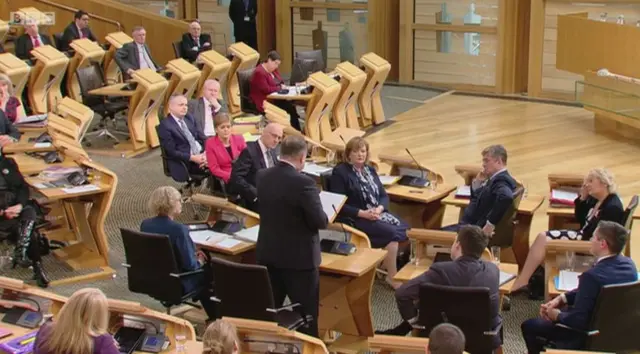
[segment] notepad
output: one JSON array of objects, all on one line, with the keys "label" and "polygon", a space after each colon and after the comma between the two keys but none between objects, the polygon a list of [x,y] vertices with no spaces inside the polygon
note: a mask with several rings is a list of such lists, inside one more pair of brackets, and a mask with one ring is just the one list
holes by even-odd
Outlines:
[{"label": "notepad", "polygon": [[580,273],[578,272],[563,270],[561,270],[559,274],[559,279],[557,289],[563,291],[569,291],[574,289],[578,287]]},{"label": "notepad", "polygon": [[9,329],[0,327],[0,339],[7,337],[13,334],[13,332]]},{"label": "notepad", "polygon": [[457,198],[470,198],[471,196],[471,186],[465,185],[463,186],[459,186],[456,191],[455,196]]},{"label": "notepad", "polygon": [[314,176],[318,177],[332,171],[332,167],[319,165],[315,163],[311,162],[307,162],[304,167],[302,171],[304,173]]},{"label": "notepad", "polygon": [[81,193],[100,190],[101,189],[97,186],[93,184],[87,184],[89,185],[85,185],[67,188],[63,188],[62,191],[65,193],[70,194]]},{"label": "notepad", "polygon": [[573,191],[558,189],[554,189],[551,191],[550,202],[552,206],[561,206],[570,207],[574,206],[574,200],[578,197],[578,193]]},{"label": "notepad", "polygon": [[224,240],[215,245],[223,248],[228,248],[226,249],[232,248],[242,243],[242,241],[236,240],[232,238],[228,238]]},{"label": "notepad", "polygon": [[513,274],[501,271],[500,270],[499,281],[499,286],[501,286],[515,278],[516,276]]},{"label": "notepad", "polygon": [[346,196],[341,194],[333,193],[325,191],[320,191],[320,197],[323,209],[328,218],[329,222],[333,222],[335,218],[346,200]]},{"label": "notepad", "polygon": [[259,225],[255,225],[255,226],[249,228],[243,229],[239,231],[234,234],[234,237],[240,240],[248,242],[257,243],[258,239],[259,229]]},{"label": "notepad", "polygon": [[196,231],[189,231],[189,235],[194,243],[205,244],[215,244],[228,238],[228,235],[210,230],[198,230]]},{"label": "notepad", "polygon": [[394,176],[380,175],[379,178],[383,186],[389,186],[395,184],[400,178],[400,176]]},{"label": "notepad", "polygon": [[48,142],[43,142],[39,143],[35,143],[34,145],[34,148],[47,148],[52,146],[52,143]]}]

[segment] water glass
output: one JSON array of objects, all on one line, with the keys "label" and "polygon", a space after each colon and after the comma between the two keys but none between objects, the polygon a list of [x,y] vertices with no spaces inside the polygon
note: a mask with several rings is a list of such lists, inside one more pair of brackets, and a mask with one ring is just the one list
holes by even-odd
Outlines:
[{"label": "water glass", "polygon": [[500,263],[500,256],[501,248],[498,246],[493,246],[491,247],[492,259],[493,263],[494,263],[497,265],[501,264]]},{"label": "water glass", "polygon": [[410,239],[410,264],[417,265],[418,265],[419,262],[417,254],[417,240],[413,239]]},{"label": "water glass", "polygon": [[326,154],[327,165],[331,167],[332,167],[336,166],[336,162],[335,160],[336,156],[335,152],[331,151],[327,151]]},{"label": "water glass", "polygon": [[178,353],[186,353],[186,335],[180,333],[175,335],[175,352]]},{"label": "water glass", "polygon": [[566,264],[565,262],[566,268],[566,269],[570,271],[574,271],[575,267],[576,259],[576,255],[574,251],[567,251],[565,252],[565,256]]}]

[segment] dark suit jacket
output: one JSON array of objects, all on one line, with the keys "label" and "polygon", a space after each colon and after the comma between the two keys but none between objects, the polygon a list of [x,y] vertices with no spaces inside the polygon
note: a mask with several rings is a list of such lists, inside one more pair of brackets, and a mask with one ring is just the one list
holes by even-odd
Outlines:
[{"label": "dark suit jacket", "polygon": [[263,104],[269,94],[276,92],[280,89],[280,85],[283,81],[277,69],[274,73],[273,71],[274,77],[266,71],[262,65],[258,65],[255,69],[254,73],[251,78],[249,96],[260,112],[264,112]]},{"label": "dark suit jacket", "polygon": [[582,202],[579,197],[574,200],[574,211],[576,219],[581,224],[582,240],[589,240],[592,236],[600,220],[603,220],[615,222],[622,225],[624,221],[624,209],[621,201],[618,195],[614,193],[615,194],[609,194],[603,201],[599,209],[591,219],[587,220],[589,211],[597,205],[597,201],[594,197],[589,197]]},{"label": "dark suit jacket", "polygon": [[[197,125],[197,129],[204,133],[205,121],[205,110],[210,108],[209,107],[205,107],[205,103],[203,97],[189,100],[188,105],[188,112],[195,120]],[[216,113],[226,112],[225,111],[224,107],[221,106],[219,110]]]},{"label": "dark suit jacket", "polygon": [[[182,161],[186,164],[190,164],[191,151],[189,141],[172,115],[170,114],[159,124],[158,132],[160,143],[170,159],[176,159]],[[193,136],[200,144],[204,150],[206,137],[200,132],[196,128],[195,122],[191,116],[187,114],[184,118],[186,125]],[[169,160],[168,165],[173,179],[177,181],[186,181],[188,177],[178,161]]]},{"label": "dark suit jacket", "polygon": [[566,311],[561,312],[557,322],[579,330],[587,330],[596,301],[602,287],[606,285],[627,283],[636,281],[638,276],[638,272],[634,263],[631,259],[620,255],[616,255],[611,257],[603,259],[595,264],[595,266],[580,275],[578,288],[564,294],[570,308]]},{"label": "dark suit jacket", "polygon": [[[30,53],[33,48],[33,44],[31,38],[28,34],[24,33],[24,34],[18,37],[15,43],[15,55],[19,58],[23,60],[32,59]],[[39,35],[41,39],[42,45],[52,45],[52,41],[48,35],[40,33]]]},{"label": "dark suit jacket", "polygon": [[[158,216],[144,220],[141,224],[140,231],[148,233],[161,234],[169,236],[169,237],[180,272],[186,272],[196,270],[200,268],[196,255],[196,248],[192,240],[189,235],[189,230],[187,226],[172,220],[168,217],[164,216]],[[182,280],[184,293],[188,293],[194,290],[198,284],[198,277],[187,277]]]},{"label": "dark suit jacket", "polygon": [[[71,42],[80,38],[79,32],[75,22],[71,22],[65,29],[63,33],[62,40],[60,44],[61,48],[57,49],[61,51],[66,51],[70,50],[70,46],[69,46]],[[93,34],[89,27],[82,29],[83,37],[93,41],[97,41],[96,37]]]},{"label": "dark suit jacket", "polygon": [[[211,50],[213,45],[210,34],[201,34],[199,40],[199,46],[196,45],[196,43],[190,33],[185,33],[182,37],[181,44],[182,54],[184,59],[193,62],[196,60],[199,53],[204,51]],[[204,46],[205,43],[210,43],[206,46]],[[195,46],[198,49],[194,49]]]},{"label": "dark suit jacket", "polygon": [[[240,154],[238,158],[233,164],[230,181],[232,191],[241,195],[242,199],[248,202],[252,202],[258,195],[256,187],[256,176],[259,170],[267,168],[263,157],[263,153],[258,142],[258,141],[248,142],[246,147]],[[271,150],[273,161],[277,161],[277,156],[274,150]]]},{"label": "dark suit jacket", "polygon": [[[15,204],[21,204],[25,207],[29,202],[29,198],[30,194],[29,190],[29,186],[20,172],[17,164],[13,159],[0,155],[0,171],[2,171],[2,177],[4,178],[7,185],[7,190],[15,194],[16,197]],[[0,205],[1,210],[13,205]],[[0,219],[1,220],[5,219],[3,215]],[[4,203],[2,200],[0,203]]]},{"label": "dark suit jacket", "polygon": [[320,265],[321,257],[319,234],[319,229],[325,229],[328,223],[328,219],[322,208],[318,189],[314,180],[307,176],[300,173],[287,163],[281,161],[272,168],[258,171],[258,189],[260,224],[259,235],[256,250],[258,264],[284,269],[306,270],[316,268]]},{"label": "dark suit jacket", "polygon": [[403,319],[407,321],[417,316],[417,309],[415,304],[419,299],[419,289],[421,284],[428,283],[438,285],[465,287],[484,287],[489,288],[491,296],[492,320],[492,325],[495,329],[501,322],[499,311],[499,268],[493,263],[467,256],[461,256],[457,260],[444,262],[433,263],[430,267],[428,271],[404,284],[396,290],[396,298],[399,310]]},{"label": "dark suit jacket", "polygon": [[[123,45],[122,48],[118,49],[114,58],[119,66],[123,73],[126,73],[129,68],[136,70],[140,69],[139,53],[137,44],[134,42],[130,42]],[[160,67],[155,61],[152,56],[149,48],[146,42],[144,45],[148,54],[154,65],[158,70]]]},{"label": "dark suit jacket", "polygon": [[[257,9],[258,9],[257,0],[249,0],[249,4],[248,9],[245,5],[243,0],[231,0],[229,7],[229,16],[234,25],[234,32],[237,38],[237,33],[243,33],[246,31],[246,27],[253,25],[255,28]],[[249,22],[244,21],[245,16],[249,18]]]},{"label": "dark suit jacket", "polygon": [[[342,208],[339,214],[339,218],[349,218],[354,219],[358,216],[358,211],[367,209],[365,201],[360,190],[360,183],[350,164],[346,163],[341,163],[333,169],[329,189],[332,192],[342,194],[347,196],[347,200],[345,204]],[[366,166],[373,176],[380,193],[378,202],[388,211],[389,199],[385,189],[380,180],[375,169],[370,166]]]},{"label": "dark suit jacket", "polygon": [[465,209],[462,220],[462,224],[470,224],[484,227],[487,221],[495,225],[499,222],[512,204],[513,198],[513,193],[516,188],[516,182],[510,175],[508,171],[503,171],[486,181],[485,185],[474,191],[472,187],[470,205]]},{"label": "dark suit jacket", "polygon": [[17,140],[19,140],[21,136],[20,132],[7,117],[5,113],[1,110],[0,111],[0,135],[8,135],[12,137]]}]

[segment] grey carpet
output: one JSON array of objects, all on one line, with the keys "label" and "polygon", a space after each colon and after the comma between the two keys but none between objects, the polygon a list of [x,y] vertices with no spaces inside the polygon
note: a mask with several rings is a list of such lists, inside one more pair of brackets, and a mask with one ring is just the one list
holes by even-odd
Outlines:
[{"label": "grey carpet", "polygon": [[[111,210],[106,221],[106,231],[109,239],[110,251],[110,264],[117,272],[116,278],[94,282],[55,287],[49,289],[64,296],[68,296],[78,289],[89,286],[101,288],[109,297],[139,302],[150,308],[162,311],[160,304],[147,296],[132,293],[128,290],[126,272],[121,265],[124,261],[124,251],[119,231],[121,227],[137,229],[142,220],[150,216],[146,209],[146,202],[151,192],[159,186],[166,185],[178,186],[163,174],[159,151],[154,151],[145,155],[128,160],[119,158],[94,155],[94,159],[116,173],[120,179]],[[539,303],[528,300],[524,297],[514,297],[512,301],[512,310],[503,313],[505,329],[505,349],[507,353],[524,352],[524,345],[520,333],[520,324],[527,318],[537,315]],[[387,329],[399,323],[400,317],[395,305],[393,291],[382,282],[376,281],[373,291],[372,302],[374,323],[377,329]],[[435,93],[419,89],[409,89],[402,87],[384,87],[383,92],[383,100],[386,116],[391,117],[417,106],[419,102],[410,102],[389,97],[403,97],[421,101],[435,95]],[[79,272],[73,272],[52,257],[45,257],[45,267],[52,280],[79,274]],[[2,275],[30,281],[31,274],[30,270],[2,268]],[[10,250],[9,245],[0,245],[0,256]],[[188,215],[183,215],[184,222],[189,219]]]}]

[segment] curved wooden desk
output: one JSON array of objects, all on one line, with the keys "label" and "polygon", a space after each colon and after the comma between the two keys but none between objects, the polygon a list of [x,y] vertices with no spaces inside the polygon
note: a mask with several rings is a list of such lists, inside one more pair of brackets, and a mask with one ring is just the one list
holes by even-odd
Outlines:
[{"label": "curved wooden desk", "polygon": [[105,51],[96,43],[86,38],[74,40],[70,43],[70,47],[76,51],[70,61],[67,70],[67,83],[66,81],[68,95],[73,99],[79,102],[82,102],[82,98],[80,86],[78,82],[78,78],[76,74],[76,70],[91,65],[91,61],[101,63],[105,55]]},{"label": "curved wooden desk", "polygon": [[360,130],[362,129],[359,123],[359,119],[356,107],[358,99],[364,87],[367,77],[366,73],[361,70],[350,62],[346,61],[337,65],[336,71],[340,76],[341,92],[337,101],[333,108],[333,119],[336,127]]},{"label": "curved wooden desk", "polygon": [[365,86],[358,99],[361,117],[360,117],[361,127],[366,127],[372,124],[377,125],[386,122],[383,106],[381,100],[381,93],[383,85],[386,80],[391,68],[390,63],[374,53],[367,53],[361,57],[360,62],[365,68],[367,75],[367,80]]},{"label": "curved wooden desk", "polygon": [[383,354],[390,354],[395,352],[402,353],[414,353],[425,354],[429,342],[429,338],[395,336],[389,335],[376,335],[368,339],[369,346],[369,350],[375,352]]},{"label": "curved wooden desk", "polygon": [[184,95],[188,100],[192,97],[202,73],[198,69],[198,68],[184,59],[180,58],[169,61],[166,66],[166,71],[171,73],[163,103],[164,107],[164,116],[168,115],[169,111],[169,107],[168,103],[169,99],[172,95]]},{"label": "curved wooden desk", "polygon": [[54,107],[62,98],[60,87],[60,83],[70,60],[64,54],[48,44],[31,50],[31,55],[36,58],[36,62],[32,70],[29,80],[29,103],[34,113],[40,114],[48,112],[50,107]]},{"label": "curved wooden desk", "polygon": [[133,42],[133,38],[123,32],[114,32],[109,34],[104,38],[110,45],[110,46],[105,56],[103,61],[105,77],[108,83],[116,83],[122,81],[122,74],[115,60],[115,54],[117,50],[121,48],[124,44],[128,43]]},{"label": "curved wooden desk", "polygon": [[14,87],[14,96],[18,98],[23,105],[22,96],[23,91],[28,81],[31,68],[25,61],[21,60],[11,53],[2,53],[0,56],[0,72],[8,76]]},{"label": "curved wooden desk", "polygon": [[[195,96],[198,98],[203,96],[203,92],[202,91],[205,81],[209,79],[214,79],[220,82],[221,88],[229,84],[226,81],[228,72],[231,67],[231,62],[225,57],[214,50],[210,50],[201,53],[197,59],[203,63],[202,74],[201,74],[198,82]],[[219,94],[222,95],[222,89]]]},{"label": "curved wooden desk", "polygon": [[232,44],[229,48],[229,52],[233,54],[233,59],[228,72],[226,84],[227,96],[227,102],[229,113],[233,115],[241,112],[241,106],[239,85],[237,76],[237,72],[249,69],[254,68],[258,62],[259,58],[259,53],[249,46],[242,42]]}]

